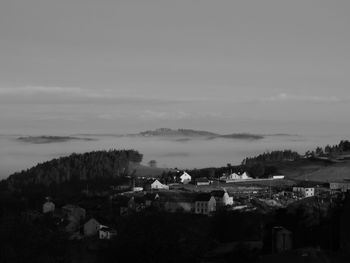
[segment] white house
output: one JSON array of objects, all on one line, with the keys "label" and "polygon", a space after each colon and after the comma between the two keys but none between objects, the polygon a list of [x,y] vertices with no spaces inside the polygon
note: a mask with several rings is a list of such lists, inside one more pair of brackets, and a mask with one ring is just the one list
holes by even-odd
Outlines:
[{"label": "white house", "polygon": [[180,177],[181,183],[185,184],[189,184],[187,183],[191,182],[192,178],[188,173],[184,172]]},{"label": "white house", "polygon": [[229,175],[227,179],[232,180],[237,180],[241,179],[241,176],[235,173],[231,173],[233,174]]},{"label": "white house", "polygon": [[151,189],[160,189],[169,190],[169,186],[168,186],[164,184],[163,184],[157,180],[153,180],[155,181],[152,183],[151,183],[150,187],[151,185]]},{"label": "white house", "polygon": [[161,182],[156,179],[154,179],[152,180],[147,182],[144,187],[144,190],[148,191],[155,190],[169,190],[169,186],[161,183]]},{"label": "white house", "polygon": [[215,190],[211,192],[211,195],[215,198],[217,207],[222,206],[220,207],[226,206],[233,205],[233,197],[230,197],[226,190]]},{"label": "white house", "polygon": [[208,215],[216,211],[216,201],[214,197],[211,194],[207,193],[202,193],[204,194],[199,194],[195,200],[195,213],[198,214]]},{"label": "white house", "polygon": [[109,240],[114,238],[117,234],[117,231],[113,229],[108,227],[108,226],[101,225],[100,229],[99,230],[99,239],[105,240]]},{"label": "white house", "polygon": [[48,201],[44,203],[42,209],[44,214],[49,213],[53,213],[55,210],[55,204],[53,202],[49,201]]},{"label": "white house", "polygon": [[283,179],[286,177],[283,175],[277,175],[273,176],[273,179]]},{"label": "white house", "polygon": [[293,192],[300,194],[301,196],[306,198],[307,197],[311,197],[315,195],[315,188],[313,187],[293,187]]}]

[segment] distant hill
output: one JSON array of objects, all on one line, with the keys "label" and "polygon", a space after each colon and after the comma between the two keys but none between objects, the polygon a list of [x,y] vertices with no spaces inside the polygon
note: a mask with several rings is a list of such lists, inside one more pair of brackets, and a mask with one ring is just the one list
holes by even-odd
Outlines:
[{"label": "distant hill", "polygon": [[179,137],[183,139],[177,141],[184,141],[188,140],[192,138],[203,138],[207,139],[224,138],[232,139],[255,140],[262,139],[265,137],[262,135],[252,134],[246,133],[242,133],[224,134],[224,135],[212,132],[199,130],[187,129],[177,129],[177,130],[166,128],[160,128],[158,129],[145,131],[137,134],[129,134],[129,136],[155,137]]},{"label": "distant hill", "polygon": [[32,185],[42,185],[46,186],[55,185],[59,185],[65,183],[79,183],[80,181],[84,181],[100,179],[111,179],[129,175],[130,172],[129,167],[131,163],[136,164],[142,162],[142,154],[134,150],[111,150],[109,151],[97,151],[81,154],[73,154],[67,157],[63,157],[39,164],[27,170],[12,174],[7,180],[9,186],[13,189],[20,189],[25,186]]},{"label": "distant hill", "polygon": [[222,135],[218,136],[222,138],[241,139],[256,140],[262,139],[265,137],[261,135],[260,135],[245,133],[239,133],[237,134]]},{"label": "distant hill", "polygon": [[175,130],[167,128],[160,128],[158,129],[141,132],[136,135],[148,137],[151,136],[175,136],[194,137],[201,137],[218,136],[218,134],[206,131],[195,130],[189,129],[181,129]]},{"label": "distant hill", "polygon": [[57,143],[65,142],[70,141],[93,141],[97,139],[90,138],[86,138],[67,136],[26,136],[24,137],[18,137],[17,140],[23,142],[37,144]]}]

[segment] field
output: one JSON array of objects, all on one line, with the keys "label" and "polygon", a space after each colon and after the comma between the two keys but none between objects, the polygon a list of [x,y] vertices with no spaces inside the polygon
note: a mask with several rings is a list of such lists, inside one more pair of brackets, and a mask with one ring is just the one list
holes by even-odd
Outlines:
[{"label": "field", "polygon": [[342,162],[332,162],[325,160],[309,160],[303,159],[298,161],[283,163],[278,163],[272,164],[277,167],[280,174],[286,175],[286,179],[292,180],[303,181],[329,182],[340,181],[346,179],[350,179],[350,161],[346,160]]}]

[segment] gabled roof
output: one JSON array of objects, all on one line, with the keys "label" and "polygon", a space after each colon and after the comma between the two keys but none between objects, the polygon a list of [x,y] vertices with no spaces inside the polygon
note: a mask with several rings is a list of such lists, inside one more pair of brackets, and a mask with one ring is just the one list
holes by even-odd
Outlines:
[{"label": "gabled roof", "polygon": [[182,175],[180,177],[186,176],[187,177],[191,177],[188,173],[184,171]]},{"label": "gabled roof", "polygon": [[198,194],[195,200],[197,201],[208,202],[212,197],[212,195],[208,193],[200,193],[202,194]]}]

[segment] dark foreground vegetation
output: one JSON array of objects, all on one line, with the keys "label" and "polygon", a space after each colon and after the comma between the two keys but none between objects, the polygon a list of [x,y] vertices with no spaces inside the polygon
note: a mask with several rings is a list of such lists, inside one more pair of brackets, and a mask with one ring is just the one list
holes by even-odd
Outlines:
[{"label": "dark foreground vegetation", "polygon": [[[116,223],[118,234],[116,239],[108,241],[102,241],[95,238],[88,238],[81,240],[69,241],[67,236],[50,216],[36,217],[32,213],[33,205],[12,195],[2,193],[0,200],[0,262],[46,262],[186,262],[205,262],[214,255],[216,262],[260,262],[261,256],[272,253],[272,238],[271,229],[275,226],[284,226],[293,233],[293,249],[309,247],[317,248],[327,251],[335,251],[342,255],[341,249],[347,246],[349,239],[349,230],[348,223],[350,198],[344,201],[335,199],[332,203],[322,204],[316,199],[309,199],[282,209],[274,210],[268,213],[257,210],[249,212],[227,211],[218,212],[211,217],[181,213],[166,213],[151,209],[146,210],[142,213],[122,217],[113,215],[113,209],[99,210],[100,217],[108,217]],[[225,253],[214,252],[223,245],[234,244],[234,248]],[[81,198],[79,202],[87,204],[93,202],[108,203],[108,200],[85,200]],[[252,248],[250,243],[262,243],[261,249]],[[68,202],[73,200],[63,200]]]}]

